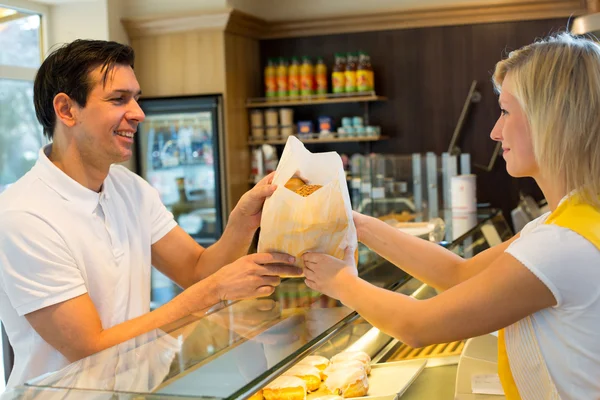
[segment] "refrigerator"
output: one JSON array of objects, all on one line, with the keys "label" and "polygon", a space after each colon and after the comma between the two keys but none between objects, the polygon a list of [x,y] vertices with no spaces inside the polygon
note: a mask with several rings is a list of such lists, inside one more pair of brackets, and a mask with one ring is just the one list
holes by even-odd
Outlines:
[{"label": "refrigerator", "polygon": [[[222,96],[195,96],[190,97],[156,98],[143,98],[139,103],[146,116],[145,120],[139,125],[136,143],[136,166],[138,174],[157,190],[163,203],[173,214],[179,226],[205,248],[217,241],[224,229],[224,186],[222,182],[224,166],[222,128]],[[153,268],[152,275],[152,309],[160,306],[182,291],[168,279]]]}]

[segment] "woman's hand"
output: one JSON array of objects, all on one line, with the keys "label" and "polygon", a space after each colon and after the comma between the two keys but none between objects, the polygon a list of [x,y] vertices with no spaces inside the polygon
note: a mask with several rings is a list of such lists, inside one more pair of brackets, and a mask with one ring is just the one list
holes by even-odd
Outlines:
[{"label": "woman's hand", "polygon": [[305,267],[305,282],[308,287],[334,298],[339,299],[343,296],[346,285],[345,284],[348,280],[356,278],[358,275],[354,258],[354,247],[348,246],[345,251],[345,255],[343,261],[329,255],[320,253],[305,253],[303,256]]}]

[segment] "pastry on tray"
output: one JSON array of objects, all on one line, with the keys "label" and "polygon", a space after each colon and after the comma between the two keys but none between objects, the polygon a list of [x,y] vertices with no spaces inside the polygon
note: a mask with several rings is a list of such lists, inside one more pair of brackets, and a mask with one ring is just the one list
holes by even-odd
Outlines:
[{"label": "pastry on tray", "polygon": [[323,381],[330,375],[337,370],[347,368],[358,368],[363,369],[366,374],[366,369],[365,364],[358,360],[348,360],[344,361],[341,361],[331,364],[326,368],[322,372]]},{"label": "pastry on tray", "polygon": [[306,384],[308,392],[312,392],[318,390],[320,386],[321,382],[321,371],[317,368],[313,366],[309,365],[303,365],[299,364],[292,367],[290,369],[283,373],[283,376],[295,376],[303,380]]},{"label": "pastry on tray", "polygon": [[316,400],[343,400],[343,397],[336,395],[326,395],[313,399]]},{"label": "pastry on tray", "polygon": [[263,390],[263,395],[266,400],[306,400],[307,387],[305,381],[295,376],[280,376],[266,386]]},{"label": "pastry on tray", "polygon": [[369,389],[369,383],[367,375],[364,369],[359,367],[345,367],[332,372],[327,378],[324,383],[326,390],[330,393],[341,396],[345,398],[359,397],[366,396]]},{"label": "pastry on tray", "polygon": [[263,390],[261,389],[250,397],[249,396],[248,400],[262,400],[264,399],[263,394]]},{"label": "pastry on tray", "polygon": [[318,356],[312,355],[314,356],[308,356],[301,360],[298,364],[301,365],[311,365],[317,368],[322,371],[329,365],[330,361],[326,357]]},{"label": "pastry on tray", "polygon": [[331,358],[331,363],[334,364],[339,362],[353,360],[357,360],[364,364],[367,375],[370,374],[371,369],[370,364],[371,358],[367,353],[360,351],[345,351],[338,354]]}]

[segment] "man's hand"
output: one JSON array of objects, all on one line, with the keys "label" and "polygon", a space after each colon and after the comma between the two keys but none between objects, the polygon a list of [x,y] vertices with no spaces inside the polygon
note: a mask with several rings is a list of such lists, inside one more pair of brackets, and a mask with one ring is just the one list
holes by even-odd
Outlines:
[{"label": "man's hand", "polygon": [[[299,276],[303,273],[301,269],[290,265],[295,262],[295,258],[285,254],[275,253],[258,253],[242,257],[236,261],[223,267],[208,278],[213,282],[217,296],[220,301],[229,300],[237,300],[268,296],[273,293],[275,287],[279,285],[281,281],[281,276]],[[203,297],[205,292],[199,292],[198,296]],[[192,286],[189,290],[194,290]]]},{"label": "man's hand", "polygon": [[356,278],[358,274],[354,258],[354,248],[350,246],[346,248],[344,260],[340,260],[327,254],[315,253],[304,253],[303,258],[305,265],[305,282],[307,286],[328,296],[333,298],[340,299],[341,293],[344,289],[346,280]]},{"label": "man's hand", "polygon": [[271,184],[274,176],[274,172],[265,177],[250,190],[243,195],[230,215],[230,223],[252,231],[256,230],[260,225],[261,215],[263,206],[265,199],[269,197],[273,194],[277,187]]}]

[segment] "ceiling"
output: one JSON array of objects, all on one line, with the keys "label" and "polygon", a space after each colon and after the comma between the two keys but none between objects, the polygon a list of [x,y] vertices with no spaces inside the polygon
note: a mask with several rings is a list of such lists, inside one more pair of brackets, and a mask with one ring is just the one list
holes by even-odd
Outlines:
[{"label": "ceiling", "polygon": [[[131,18],[165,14],[179,14],[187,12],[208,12],[221,10],[231,7],[268,21],[278,21],[317,18],[321,19],[330,17],[339,16],[381,13],[392,11],[406,10],[418,8],[442,7],[480,3],[514,3],[515,0],[368,0],[271,0],[120,0],[113,0],[121,2],[124,13],[123,17]],[[112,1],[110,0],[33,0],[34,2],[52,5],[62,5],[70,3],[82,3],[98,1]]]}]

